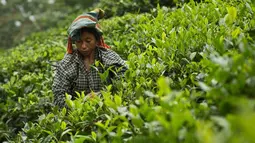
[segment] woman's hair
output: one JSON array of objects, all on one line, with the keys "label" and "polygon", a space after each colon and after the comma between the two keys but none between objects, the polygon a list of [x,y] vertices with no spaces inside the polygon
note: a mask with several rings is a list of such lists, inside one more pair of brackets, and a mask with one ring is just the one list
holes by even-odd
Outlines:
[{"label": "woman's hair", "polygon": [[96,40],[96,41],[100,41],[100,37],[101,37],[99,33],[96,29],[97,28],[94,28],[84,27],[80,29],[80,37],[83,32],[88,32],[94,35]]}]

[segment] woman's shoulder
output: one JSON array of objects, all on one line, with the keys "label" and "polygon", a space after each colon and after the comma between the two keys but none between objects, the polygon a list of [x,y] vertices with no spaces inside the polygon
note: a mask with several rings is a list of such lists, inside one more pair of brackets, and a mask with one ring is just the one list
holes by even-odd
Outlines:
[{"label": "woman's shoulder", "polygon": [[116,52],[111,49],[104,48],[102,47],[98,47],[98,50],[103,54],[109,56],[107,55],[116,54],[118,55]]},{"label": "woman's shoulder", "polygon": [[124,61],[119,55],[120,54],[118,54],[114,51],[113,50],[99,47],[100,48],[98,48],[101,55],[101,57],[105,64],[110,65],[117,64],[124,65],[125,62]]},{"label": "woman's shoulder", "polygon": [[121,59],[120,55],[118,53],[111,49],[103,48],[100,47],[99,50],[103,57],[104,56],[105,58],[116,59],[114,58]]},{"label": "woman's shoulder", "polygon": [[65,54],[63,59],[59,62],[59,65],[63,67],[63,68],[74,64],[76,63],[78,57],[77,52],[75,49],[72,54],[67,53]]}]

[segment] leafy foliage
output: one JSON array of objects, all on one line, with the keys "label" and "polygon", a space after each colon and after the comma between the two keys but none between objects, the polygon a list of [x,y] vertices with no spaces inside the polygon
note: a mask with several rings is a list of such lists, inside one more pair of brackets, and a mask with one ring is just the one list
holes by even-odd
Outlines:
[{"label": "leafy foliage", "polygon": [[[24,42],[28,35],[34,32],[44,31],[50,28],[54,25],[65,25],[64,21],[68,21],[67,25],[69,25],[71,20],[80,13],[94,9],[96,7],[100,7],[106,10],[106,16],[107,18],[118,15],[122,15],[126,12],[148,12],[151,8],[155,8],[158,4],[168,6],[175,6],[178,1],[173,1],[163,0],[157,1],[151,0],[135,1],[120,1],[112,0],[108,1],[102,0],[86,0],[82,1],[78,0],[48,0],[44,1],[36,0],[14,0],[10,1],[2,0],[0,4],[1,12],[0,17],[1,21],[0,26],[0,39],[1,37],[0,45],[0,49],[8,49],[14,47],[20,43]],[[188,0],[184,0],[186,1],[181,2],[188,2]],[[72,17],[69,15],[73,15]]]},{"label": "leafy foliage", "polygon": [[6,49],[11,48],[24,41],[27,36],[34,32],[43,31],[50,28],[54,25],[56,25],[70,15],[70,14],[75,13],[81,9],[84,9],[92,5],[94,1],[90,0],[83,1],[73,0],[72,1],[68,0],[47,0],[43,1],[37,0],[14,0],[10,1],[2,0],[0,4],[1,13],[0,14],[1,23],[0,24],[0,36],[1,40],[0,43],[0,49]]},{"label": "leafy foliage", "polygon": [[101,22],[105,35],[105,41],[126,60],[129,67],[124,78],[114,81],[111,85],[107,85],[101,92],[101,96],[87,97],[84,93],[78,94],[76,100],[71,100],[70,96],[66,94],[66,101],[69,109],[59,109],[52,105],[52,97],[51,87],[54,61],[60,60],[65,52],[66,34],[65,29],[53,29],[46,32],[32,35],[25,43],[5,53],[0,59],[0,84],[0,92],[2,96],[0,100],[0,112],[1,116],[0,125],[0,140],[14,142],[170,142],[254,142],[253,132],[254,110],[255,104],[253,90],[255,86],[255,74],[254,65],[255,47],[254,38],[251,34],[255,26],[254,14],[255,6],[250,0],[233,0],[224,2],[219,0],[208,0],[200,3],[191,2],[183,5],[179,9],[161,7],[144,14],[127,14],[121,17],[114,17]]},{"label": "leafy foliage", "polygon": [[[106,12],[106,17],[119,16],[121,16],[127,13],[138,13],[151,12],[149,11],[157,7],[158,3],[161,6],[171,7],[175,7],[186,2],[188,2],[191,0],[127,0],[123,1],[115,0],[100,0],[100,2],[96,4],[96,7],[100,7],[104,9]],[[200,0],[194,0],[192,1],[200,2]]]}]

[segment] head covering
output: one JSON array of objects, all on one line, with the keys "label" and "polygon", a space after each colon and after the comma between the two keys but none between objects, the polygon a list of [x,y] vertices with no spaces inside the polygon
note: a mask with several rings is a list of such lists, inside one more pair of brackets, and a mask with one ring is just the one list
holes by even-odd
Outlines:
[{"label": "head covering", "polygon": [[83,13],[83,14],[78,16],[72,23],[68,29],[68,42],[67,51],[70,55],[73,52],[72,43],[80,39],[80,35],[79,30],[84,27],[93,28],[95,28],[97,32],[98,32],[100,36],[100,40],[98,46],[105,48],[111,48],[106,44],[104,43],[103,36],[102,38],[103,33],[101,29],[99,24],[98,23],[99,19],[103,18],[104,16],[104,11],[101,9],[98,8],[94,10],[87,13]]}]

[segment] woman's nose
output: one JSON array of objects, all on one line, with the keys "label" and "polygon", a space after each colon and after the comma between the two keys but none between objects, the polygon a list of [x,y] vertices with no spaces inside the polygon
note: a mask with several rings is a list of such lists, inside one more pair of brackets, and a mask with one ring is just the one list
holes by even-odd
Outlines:
[{"label": "woman's nose", "polygon": [[86,42],[84,41],[82,41],[81,47],[85,48],[86,46]]}]

